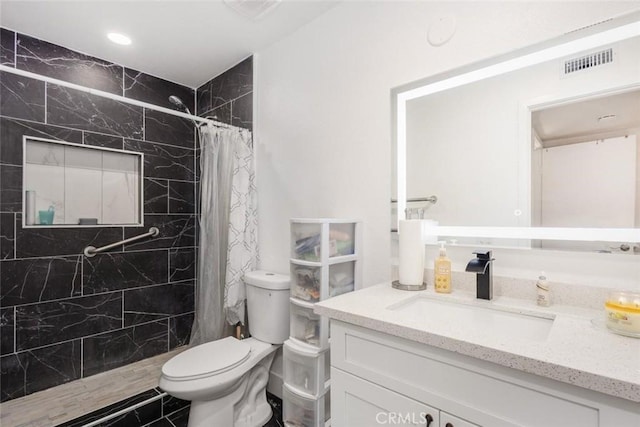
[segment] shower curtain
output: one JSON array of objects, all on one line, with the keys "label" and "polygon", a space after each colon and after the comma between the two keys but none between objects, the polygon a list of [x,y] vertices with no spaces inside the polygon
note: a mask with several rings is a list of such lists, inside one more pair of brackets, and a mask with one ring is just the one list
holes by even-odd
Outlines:
[{"label": "shower curtain", "polygon": [[191,346],[222,338],[226,324],[232,325],[245,320],[245,290],[242,276],[257,267],[257,213],[255,175],[251,133],[247,130],[236,128],[221,129],[210,124],[200,128],[201,166],[199,227],[200,231],[195,319],[191,334]]}]

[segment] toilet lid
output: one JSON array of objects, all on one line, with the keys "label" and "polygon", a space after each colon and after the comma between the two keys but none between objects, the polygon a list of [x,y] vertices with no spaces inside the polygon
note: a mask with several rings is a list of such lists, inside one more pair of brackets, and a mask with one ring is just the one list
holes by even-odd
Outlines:
[{"label": "toilet lid", "polygon": [[231,337],[226,338],[203,344],[189,349],[174,357],[162,366],[162,374],[167,378],[175,380],[188,380],[202,378],[214,375],[231,369],[237,366],[246,360],[249,356],[251,348],[250,344],[244,342]]}]

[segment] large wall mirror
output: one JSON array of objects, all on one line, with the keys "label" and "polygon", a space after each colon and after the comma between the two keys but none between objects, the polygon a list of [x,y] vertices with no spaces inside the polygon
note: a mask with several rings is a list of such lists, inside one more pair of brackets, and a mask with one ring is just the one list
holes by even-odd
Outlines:
[{"label": "large wall mirror", "polygon": [[579,250],[603,250],[602,242],[611,242],[604,247],[631,253],[640,239],[640,61],[640,13],[634,13],[514,53],[393,89],[395,156],[393,170],[392,209],[394,220],[421,217],[438,221],[438,229],[429,232],[474,244],[507,244],[511,246]]},{"label": "large wall mirror", "polygon": [[134,152],[75,144],[26,136],[23,139],[24,160],[23,169],[23,227],[93,227],[113,225],[143,226],[143,154]]}]

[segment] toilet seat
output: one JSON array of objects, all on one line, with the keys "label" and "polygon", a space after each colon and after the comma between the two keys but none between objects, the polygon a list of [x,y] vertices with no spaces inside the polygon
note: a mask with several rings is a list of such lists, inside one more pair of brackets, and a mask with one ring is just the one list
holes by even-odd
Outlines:
[{"label": "toilet seat", "polygon": [[176,381],[186,381],[208,377],[222,373],[231,370],[244,362],[250,357],[251,345],[231,337],[226,338],[203,344],[191,348],[176,356],[163,365],[162,370],[162,374],[168,379]]}]

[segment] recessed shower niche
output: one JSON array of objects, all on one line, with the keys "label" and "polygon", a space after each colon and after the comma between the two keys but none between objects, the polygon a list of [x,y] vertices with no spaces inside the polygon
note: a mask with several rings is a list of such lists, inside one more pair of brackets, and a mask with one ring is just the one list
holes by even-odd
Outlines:
[{"label": "recessed shower niche", "polygon": [[143,154],[134,152],[76,144],[24,136],[23,141],[24,154],[23,159],[23,227],[90,227],[112,225],[142,226],[143,210]]}]

